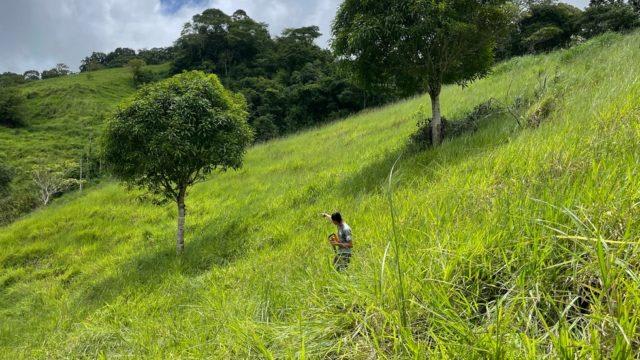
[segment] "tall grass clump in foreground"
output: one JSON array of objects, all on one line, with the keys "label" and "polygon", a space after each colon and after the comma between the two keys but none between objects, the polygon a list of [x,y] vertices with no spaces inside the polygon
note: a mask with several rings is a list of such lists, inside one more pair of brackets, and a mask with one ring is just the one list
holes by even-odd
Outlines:
[{"label": "tall grass clump in foreground", "polygon": [[[195,187],[190,195],[188,232],[193,235],[182,258],[173,252],[173,206],[154,204],[141,193],[111,183],[71,196],[0,231],[0,353],[8,357],[46,358],[145,357],[186,358],[629,358],[638,353],[639,268],[640,196],[638,173],[640,126],[640,64],[628,60],[640,57],[640,34],[626,36],[606,35],[570,49],[546,55],[518,58],[497,66],[491,76],[466,88],[445,87],[442,105],[451,119],[464,117],[478,105],[494,97],[523,119],[536,114],[529,126],[518,126],[509,112],[498,112],[481,120],[476,131],[444,142],[439,148],[404,154],[395,166],[389,193],[389,173],[415,126],[410,120],[424,99],[412,99],[285,139],[256,146],[248,152],[243,170],[215,177]],[[331,250],[325,246],[326,224],[316,218],[319,211],[339,208],[355,232],[355,255],[347,273],[336,273],[330,264]],[[556,79],[539,94],[541,72]]]}]

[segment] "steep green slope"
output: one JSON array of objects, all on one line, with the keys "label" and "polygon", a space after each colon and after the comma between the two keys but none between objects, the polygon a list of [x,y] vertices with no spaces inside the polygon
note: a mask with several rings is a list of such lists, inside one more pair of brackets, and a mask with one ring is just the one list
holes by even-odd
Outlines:
[{"label": "steep green slope", "polygon": [[[111,111],[117,103],[135,91],[131,73],[127,67],[74,75],[28,83],[19,87],[26,100],[21,110],[28,127],[13,129],[0,127],[0,160],[5,160],[16,171],[15,191],[30,194],[35,193],[31,183],[30,171],[35,164],[61,164],[68,160],[79,163],[82,155],[96,155],[96,143],[104,122],[104,115]],[[167,65],[147,67],[153,72],[166,71]]]},{"label": "steep green slope", "polygon": [[[638,317],[635,310],[640,306],[638,236],[640,229],[638,169],[640,128],[640,63],[640,34],[626,36],[608,35],[568,50],[544,56],[518,58],[497,67],[493,75],[466,88],[446,87],[442,105],[449,118],[461,117],[492,97],[505,102],[541,95],[529,113],[539,115],[554,109],[539,128],[518,128],[510,114],[500,113],[483,120],[478,131],[446,142],[440,148],[416,154],[401,152],[414,127],[413,114],[428,100],[418,98],[364,113],[325,127],[252,148],[242,171],[213,176],[192,190],[188,199],[187,253],[179,259],[174,252],[175,210],[172,205],[154,206],[146,195],[111,182],[82,195],[75,194],[6,228],[0,232],[0,356],[10,358],[121,357],[198,358],[202,357],[325,358],[426,357],[446,358],[627,357],[639,350]],[[318,217],[319,212],[340,209],[355,232],[355,257],[347,274],[335,274],[330,265],[332,253],[324,239],[333,229]],[[393,242],[391,202],[394,210],[406,301],[401,303]],[[398,157],[391,198],[385,186],[389,171]],[[400,308],[405,307],[408,321],[403,327]]]}]

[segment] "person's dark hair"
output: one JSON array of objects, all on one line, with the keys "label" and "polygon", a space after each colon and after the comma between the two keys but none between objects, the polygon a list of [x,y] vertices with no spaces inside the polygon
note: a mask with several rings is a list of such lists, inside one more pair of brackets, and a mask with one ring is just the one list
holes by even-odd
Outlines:
[{"label": "person's dark hair", "polygon": [[332,213],[331,218],[332,220],[337,222],[340,223],[343,221],[342,216],[339,212],[337,212],[333,214]]}]

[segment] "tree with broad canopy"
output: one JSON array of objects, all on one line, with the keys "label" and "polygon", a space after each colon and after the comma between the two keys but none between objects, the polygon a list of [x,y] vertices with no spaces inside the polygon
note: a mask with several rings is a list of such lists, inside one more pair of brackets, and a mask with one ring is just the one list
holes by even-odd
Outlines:
[{"label": "tree with broad canopy", "polygon": [[215,170],[237,169],[241,167],[247,146],[251,143],[253,134],[246,120],[247,116],[246,102],[242,96],[226,90],[215,75],[207,75],[200,71],[184,72],[166,80],[143,87],[133,98],[121,104],[108,124],[104,139],[104,157],[114,175],[130,184],[146,188],[176,202],[178,211],[177,252],[182,253],[184,249],[184,228],[186,212],[185,200],[188,188]]},{"label": "tree with broad canopy", "polygon": [[341,5],[333,24],[333,49],[362,85],[369,86],[395,86],[406,94],[414,94],[421,91],[427,91],[431,97],[432,111],[431,132],[433,145],[439,144],[442,138],[442,125],[440,105],[440,94],[443,84],[451,83],[466,84],[485,75],[493,62],[496,39],[506,30],[509,20],[504,4],[506,0],[346,0]]}]

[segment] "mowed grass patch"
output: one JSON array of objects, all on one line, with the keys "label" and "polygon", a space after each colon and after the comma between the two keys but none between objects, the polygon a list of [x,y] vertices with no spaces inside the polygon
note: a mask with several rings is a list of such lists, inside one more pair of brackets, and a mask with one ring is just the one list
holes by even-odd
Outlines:
[{"label": "mowed grass patch", "polygon": [[[217,174],[193,189],[188,198],[186,254],[178,258],[174,251],[176,210],[172,204],[156,206],[142,193],[111,182],[26,217],[0,231],[0,346],[3,356],[34,358],[156,357],[169,358],[450,358],[629,357],[638,351],[638,252],[640,190],[637,181],[640,128],[640,65],[630,61],[640,55],[640,34],[606,35],[578,47],[548,55],[519,58],[497,66],[491,76],[466,88],[446,87],[442,97],[446,117],[458,119],[492,97],[510,105],[516,97],[531,98],[544,76],[557,78],[545,95],[554,99],[554,111],[535,128],[520,128],[509,113],[497,113],[481,121],[478,131],[447,141],[436,149],[418,153],[405,151],[408,137],[415,129],[413,115],[429,99],[420,97],[362,113],[339,122],[251,148],[242,171]],[[335,230],[318,216],[319,212],[340,210],[355,231],[354,257],[348,272],[340,275],[331,268],[332,252],[325,237]],[[388,195],[388,173],[397,160],[392,195],[404,281],[408,326],[402,326],[395,263],[398,254],[390,246],[392,227]]]}]

